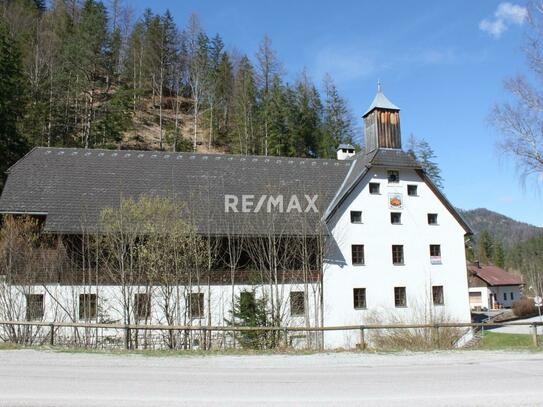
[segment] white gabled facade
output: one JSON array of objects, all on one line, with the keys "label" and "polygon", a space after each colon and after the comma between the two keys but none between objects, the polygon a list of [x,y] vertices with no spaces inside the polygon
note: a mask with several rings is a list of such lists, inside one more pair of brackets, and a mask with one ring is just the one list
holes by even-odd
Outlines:
[{"label": "white gabled facade", "polygon": [[[405,164],[404,160],[398,159],[397,164],[377,165],[367,164],[369,168],[351,191],[334,211],[327,223],[335,246],[331,252],[323,274],[324,321],[327,326],[379,323],[427,323],[440,321],[471,322],[466,271],[465,241],[466,227],[442,195],[420,171]],[[388,100],[379,86],[377,94],[370,108],[364,115],[367,152],[389,150],[392,156],[402,156],[399,120],[399,108]],[[325,343],[327,347],[352,347],[360,342],[360,332],[330,332],[326,334]],[[397,258],[401,264],[393,264],[393,245]],[[360,264],[360,252],[363,252],[363,264]]]},{"label": "white gabled facade", "polygon": [[[465,230],[441,201],[414,170],[397,168],[371,168],[362,180],[333,216],[329,226],[337,248],[325,267],[323,280],[325,325],[351,325],[375,322],[390,322],[421,323],[444,319],[459,322],[470,322],[470,316],[464,240]],[[348,336],[344,333],[327,334],[327,347],[352,347],[358,341],[359,333],[355,332]],[[355,309],[353,289],[365,288],[366,308]],[[354,265],[352,257],[353,245],[364,245],[364,265]],[[395,287],[405,287],[407,305],[403,307],[395,306]],[[404,264],[400,265],[393,264],[392,245],[403,246]],[[432,287],[442,287],[443,305],[434,305]],[[441,262],[430,257],[430,245],[440,245]],[[399,183],[388,183],[388,170],[399,171]],[[401,209],[390,207],[390,197],[401,197]],[[361,223],[351,223],[351,211],[361,212]],[[401,224],[391,224],[391,212],[401,213]],[[370,193],[369,183],[379,183],[379,194]],[[428,222],[428,214],[437,214],[437,224],[431,226]],[[408,196],[408,185],[416,186],[417,196]]]}]

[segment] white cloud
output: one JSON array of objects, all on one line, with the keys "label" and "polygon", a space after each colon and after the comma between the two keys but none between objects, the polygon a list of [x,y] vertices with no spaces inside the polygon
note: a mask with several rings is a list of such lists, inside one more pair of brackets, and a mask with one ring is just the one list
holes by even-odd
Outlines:
[{"label": "white cloud", "polygon": [[509,25],[513,24],[522,25],[526,20],[528,13],[527,8],[525,7],[507,2],[501,2],[494,13],[494,18],[490,19],[483,19],[479,24],[479,29],[487,33],[497,39],[508,29]]},{"label": "white cloud", "polygon": [[521,25],[527,17],[527,11],[526,7],[505,2],[506,3],[500,3],[495,13],[496,18],[504,21],[513,23]]}]

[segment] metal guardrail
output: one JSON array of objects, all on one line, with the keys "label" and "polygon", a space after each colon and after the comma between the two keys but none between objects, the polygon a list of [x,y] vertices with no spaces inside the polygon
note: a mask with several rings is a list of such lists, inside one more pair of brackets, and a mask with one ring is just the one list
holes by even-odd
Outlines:
[{"label": "metal guardrail", "polygon": [[[177,325],[135,324],[103,323],[52,322],[42,321],[0,321],[0,327],[17,326],[44,327],[49,329],[49,345],[55,345],[55,331],[60,328],[103,329],[121,330],[125,332],[125,337],[129,339],[131,331],[145,331],[192,332],[201,332],[205,337],[213,332],[233,333],[240,332],[272,332],[283,334],[287,337],[290,332],[316,332],[320,333],[334,331],[359,331],[362,345],[364,345],[365,332],[373,330],[404,329],[433,329],[437,335],[440,328],[493,328],[505,326],[530,326],[533,346],[538,346],[538,327],[543,326],[543,322],[534,321],[530,322],[511,322],[447,323],[407,324],[372,324],[331,326],[323,327],[289,326],[253,327],[239,326]],[[130,349],[130,343],[125,339],[125,347]]]}]

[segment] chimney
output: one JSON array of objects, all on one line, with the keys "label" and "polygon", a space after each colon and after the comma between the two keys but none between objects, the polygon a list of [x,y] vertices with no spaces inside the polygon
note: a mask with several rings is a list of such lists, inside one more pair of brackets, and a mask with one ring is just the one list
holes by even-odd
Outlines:
[{"label": "chimney", "polygon": [[340,160],[344,160],[349,159],[355,155],[355,151],[354,147],[350,144],[340,144],[337,149],[337,159]]}]

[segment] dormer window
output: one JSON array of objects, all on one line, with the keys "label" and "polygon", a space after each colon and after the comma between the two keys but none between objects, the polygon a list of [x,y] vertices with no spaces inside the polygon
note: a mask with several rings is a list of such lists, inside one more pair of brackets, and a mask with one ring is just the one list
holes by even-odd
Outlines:
[{"label": "dormer window", "polygon": [[387,171],[388,179],[388,183],[391,184],[395,184],[399,183],[399,171],[395,170],[389,170]]},{"label": "dormer window", "polygon": [[370,182],[369,185],[369,190],[370,194],[379,194],[380,192],[380,185],[381,184],[377,183]]}]

